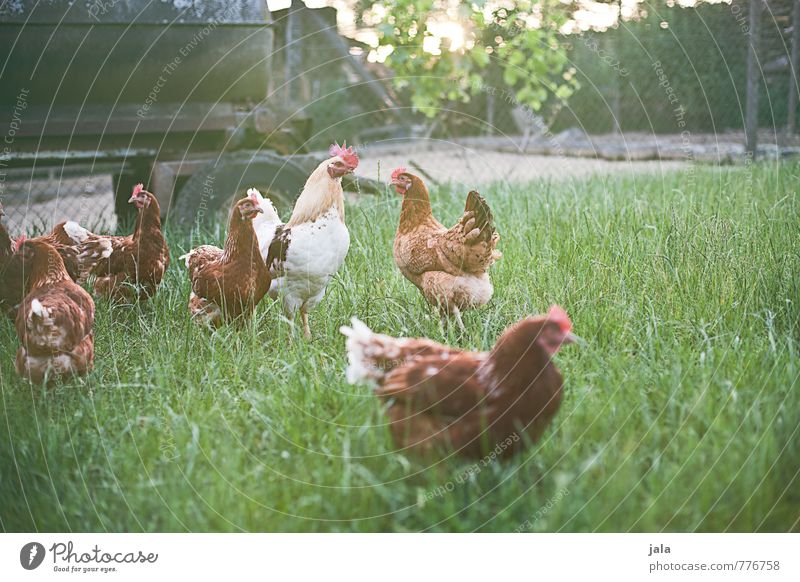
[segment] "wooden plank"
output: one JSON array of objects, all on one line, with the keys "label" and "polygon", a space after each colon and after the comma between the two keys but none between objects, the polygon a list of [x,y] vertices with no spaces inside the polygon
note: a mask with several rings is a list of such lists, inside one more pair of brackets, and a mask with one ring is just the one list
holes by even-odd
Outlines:
[{"label": "wooden plank", "polygon": [[103,105],[77,106],[56,106],[51,111],[45,107],[31,107],[26,114],[25,120],[16,135],[22,137],[125,134],[138,133],[147,133],[211,131],[222,131],[235,126],[236,117],[233,105],[226,103],[214,104],[193,103],[189,104],[156,104],[146,112],[134,105],[107,106]]}]

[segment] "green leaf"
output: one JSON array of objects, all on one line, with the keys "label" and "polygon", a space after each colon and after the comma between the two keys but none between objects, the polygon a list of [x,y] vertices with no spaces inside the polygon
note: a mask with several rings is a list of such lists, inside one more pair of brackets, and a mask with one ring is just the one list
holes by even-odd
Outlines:
[{"label": "green leaf", "polygon": [[571,97],[574,91],[571,86],[565,85],[561,85],[556,89],[555,93],[556,97],[564,101]]},{"label": "green leaf", "polygon": [[490,60],[490,56],[486,51],[484,47],[476,47],[470,54],[472,57],[474,62],[482,68],[489,64]]},{"label": "green leaf", "polygon": [[515,84],[518,78],[517,74],[517,70],[509,67],[504,70],[503,75],[503,80],[507,85],[512,86]]},{"label": "green leaf", "polygon": [[515,51],[510,54],[508,61],[509,65],[516,66],[523,64],[525,61],[525,55],[520,51]]}]

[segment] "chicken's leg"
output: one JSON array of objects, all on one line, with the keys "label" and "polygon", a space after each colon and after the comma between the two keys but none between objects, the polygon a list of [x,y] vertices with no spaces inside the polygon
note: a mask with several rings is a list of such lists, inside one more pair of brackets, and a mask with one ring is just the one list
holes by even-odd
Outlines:
[{"label": "chicken's leg", "polygon": [[308,314],[306,310],[306,306],[304,304],[300,309],[301,316],[303,325],[304,338],[311,341],[312,337],[308,321]]},{"label": "chicken's leg", "polygon": [[452,309],[452,314],[455,318],[458,325],[459,329],[462,333],[465,332],[465,326],[460,311],[457,307],[453,306]]},{"label": "chicken's leg", "polygon": [[461,333],[465,332],[465,326],[462,319],[460,310],[456,306],[451,306],[449,309],[445,306],[440,306],[439,314],[441,326],[444,331],[451,328],[453,317],[455,320]]}]

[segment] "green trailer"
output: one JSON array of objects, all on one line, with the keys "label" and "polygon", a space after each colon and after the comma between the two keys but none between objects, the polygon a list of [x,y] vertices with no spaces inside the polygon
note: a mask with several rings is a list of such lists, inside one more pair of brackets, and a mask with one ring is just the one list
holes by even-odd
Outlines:
[{"label": "green trailer", "polygon": [[31,177],[56,171],[64,175],[101,171],[113,175],[117,214],[124,214],[131,185],[144,180],[159,197],[163,212],[182,222],[203,221],[251,186],[257,186],[283,207],[292,203],[317,159],[304,149],[310,132],[310,120],[278,104],[278,87],[272,76],[273,22],[263,0],[200,2],[189,0],[51,0],[44,2],[17,0],[0,7],[0,54],[6,55],[0,66],[0,121],[5,127],[1,169],[29,172]]}]

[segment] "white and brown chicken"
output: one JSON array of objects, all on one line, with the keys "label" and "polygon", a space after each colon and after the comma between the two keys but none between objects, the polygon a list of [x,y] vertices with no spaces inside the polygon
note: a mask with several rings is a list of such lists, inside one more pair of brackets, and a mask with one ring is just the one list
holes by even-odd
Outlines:
[{"label": "white and brown chicken", "polygon": [[263,202],[264,215],[253,221],[262,255],[272,277],[270,296],[274,298],[282,297],[284,313],[291,321],[300,313],[304,335],[308,340],[312,337],[307,315],[320,302],[331,279],[343,264],[350,245],[350,236],[345,221],[344,193],[341,178],[357,169],[359,160],[354,148],[333,144],[329,151],[329,158],[318,165],[307,181],[295,205],[289,221],[283,225],[270,202],[257,194]]}]

